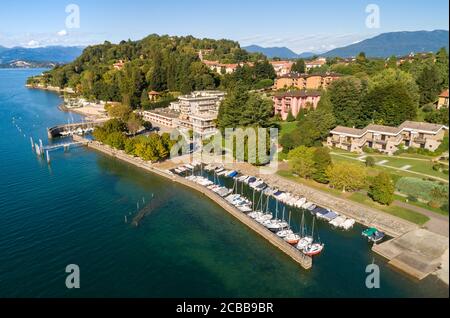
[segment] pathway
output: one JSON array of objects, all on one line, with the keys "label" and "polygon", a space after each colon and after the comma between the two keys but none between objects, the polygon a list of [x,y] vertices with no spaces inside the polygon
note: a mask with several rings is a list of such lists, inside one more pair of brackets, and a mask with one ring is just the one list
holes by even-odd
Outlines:
[{"label": "pathway", "polygon": [[436,213],[420,207],[396,200],[392,203],[396,206],[417,212],[430,218],[430,220],[423,226],[432,232],[449,237],[449,217],[447,216]]}]

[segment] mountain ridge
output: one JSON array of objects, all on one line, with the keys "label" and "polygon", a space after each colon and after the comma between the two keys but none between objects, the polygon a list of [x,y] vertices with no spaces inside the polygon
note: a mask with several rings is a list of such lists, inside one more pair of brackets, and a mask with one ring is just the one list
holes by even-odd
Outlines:
[{"label": "mountain ridge", "polygon": [[365,52],[367,57],[381,58],[385,58],[393,55],[400,56],[408,55],[412,52],[435,52],[444,47],[449,48],[449,30],[435,30],[431,31],[403,31],[382,33],[373,37],[345,46],[328,51],[320,54],[309,52],[298,54],[286,47],[263,47],[256,45],[244,46],[243,49],[249,49],[253,52],[257,52],[265,54],[269,58],[277,57],[290,59],[303,58],[309,58],[315,55],[327,57],[353,57],[357,55],[361,52]]}]

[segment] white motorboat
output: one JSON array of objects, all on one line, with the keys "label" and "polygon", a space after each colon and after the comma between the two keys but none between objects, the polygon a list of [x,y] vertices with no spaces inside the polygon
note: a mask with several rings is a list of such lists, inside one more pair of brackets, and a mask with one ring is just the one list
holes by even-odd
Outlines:
[{"label": "white motorboat", "polygon": [[354,219],[348,219],[340,226],[345,230],[349,230],[353,227],[356,222]]},{"label": "white motorboat", "polygon": [[329,224],[335,227],[339,227],[338,228],[342,226],[342,225],[346,220],[346,218],[342,216],[340,216],[336,218],[329,222]]},{"label": "white motorboat", "polygon": [[277,231],[276,235],[281,238],[284,238],[288,236],[289,235],[294,234],[292,230],[282,230],[278,232]]}]

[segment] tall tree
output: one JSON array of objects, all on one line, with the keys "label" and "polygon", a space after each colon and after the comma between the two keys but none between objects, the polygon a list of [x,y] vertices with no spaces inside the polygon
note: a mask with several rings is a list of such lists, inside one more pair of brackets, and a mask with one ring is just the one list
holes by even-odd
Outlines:
[{"label": "tall tree", "polygon": [[425,67],[422,71],[417,80],[417,84],[419,88],[420,98],[420,105],[424,105],[430,103],[435,102],[437,99],[442,87],[442,80],[440,76],[438,67],[434,65],[428,66],[430,67]]},{"label": "tall tree", "polygon": [[302,74],[306,72],[306,68],[304,59],[298,59],[293,65],[291,69],[291,72],[294,72]]},{"label": "tall tree", "polygon": [[330,100],[333,107],[333,112],[337,125],[348,126],[354,126],[358,127],[363,126],[360,120],[361,114],[361,100],[365,93],[365,88],[361,80],[355,77],[346,77],[332,83],[330,86],[328,91]]}]

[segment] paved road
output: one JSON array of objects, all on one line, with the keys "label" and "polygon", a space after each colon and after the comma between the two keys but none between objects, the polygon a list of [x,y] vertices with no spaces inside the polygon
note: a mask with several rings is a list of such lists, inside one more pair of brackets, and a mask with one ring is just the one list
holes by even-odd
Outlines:
[{"label": "paved road", "polygon": [[449,217],[430,211],[429,210],[396,200],[393,204],[396,206],[411,210],[426,216],[430,218],[430,220],[424,226],[432,232],[449,237]]}]

